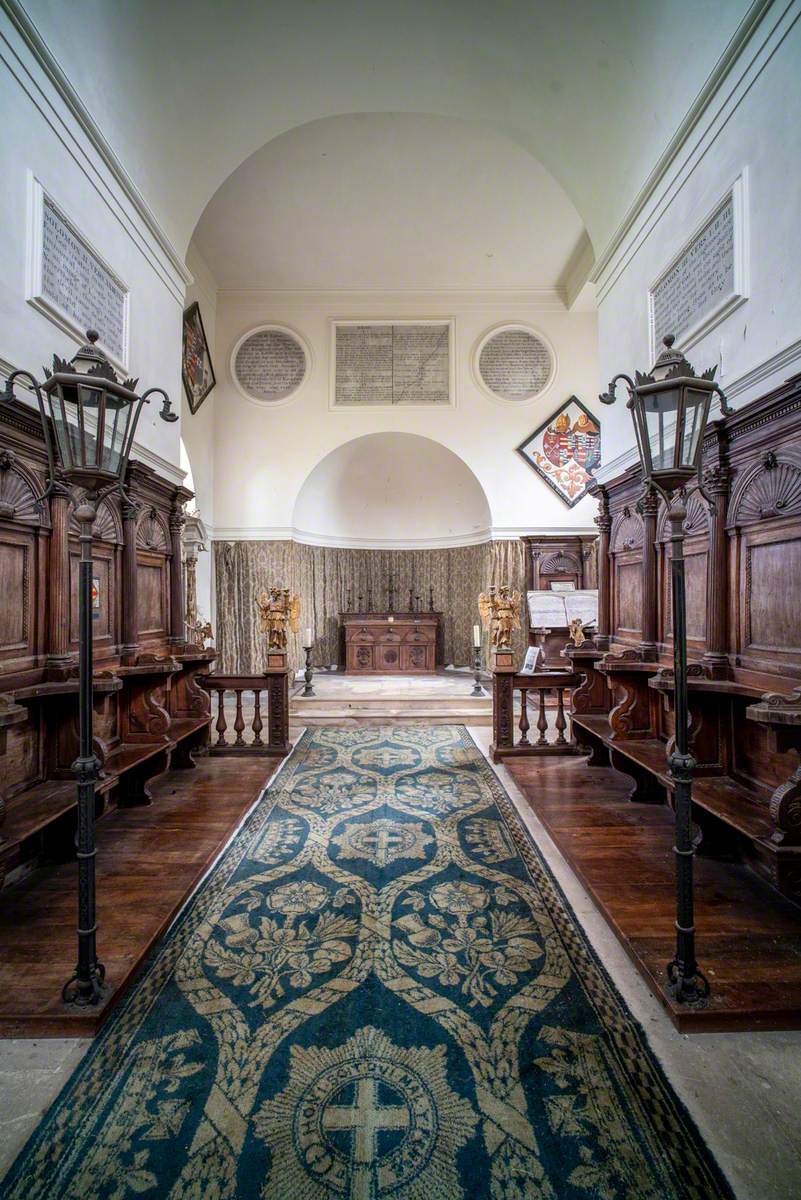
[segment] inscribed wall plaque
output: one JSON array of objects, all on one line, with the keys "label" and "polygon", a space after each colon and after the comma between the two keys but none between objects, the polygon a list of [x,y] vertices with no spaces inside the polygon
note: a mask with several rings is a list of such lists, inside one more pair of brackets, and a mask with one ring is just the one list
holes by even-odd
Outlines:
[{"label": "inscribed wall plaque", "polygon": [[38,183],[34,180],[34,219],[37,223],[33,240],[33,275],[30,302],[83,342],[87,331],[93,329],[99,332],[99,344],[117,363],[125,365],[127,356],[128,293],[126,287],[103,262],[73,225],[68,221]]},{"label": "inscribed wall plaque", "polygon": [[673,334],[685,349],[745,299],[744,239],[742,234],[743,184],[739,179],[727,196],[654,284],[648,294],[654,356],[658,353],[665,335]]},{"label": "inscribed wall plaque", "polygon": [[307,372],[307,355],[299,340],[288,331],[280,328],[267,327],[253,332],[241,341],[235,352],[233,364],[234,377],[244,393],[250,397],[269,403],[275,403],[290,397],[302,384]]},{"label": "inscribed wall plaque", "polygon": [[333,346],[334,365],[333,392],[335,406],[408,405],[447,405],[451,403],[451,322],[396,322],[335,323]]},{"label": "inscribed wall plaque", "polygon": [[478,374],[485,387],[495,396],[508,401],[525,401],[537,395],[544,389],[552,374],[553,364],[551,353],[543,341],[530,331],[522,328],[506,328],[493,333],[482,344],[478,359]]}]

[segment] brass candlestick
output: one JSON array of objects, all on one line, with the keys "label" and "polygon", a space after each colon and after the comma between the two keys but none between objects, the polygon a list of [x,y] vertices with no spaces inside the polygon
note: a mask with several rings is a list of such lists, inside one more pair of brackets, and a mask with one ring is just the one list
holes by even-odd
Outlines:
[{"label": "brass candlestick", "polygon": [[316,695],[312,686],[313,670],[311,660],[313,646],[304,647],[305,657],[305,670],[304,675],[305,685],[302,694],[305,697]]}]

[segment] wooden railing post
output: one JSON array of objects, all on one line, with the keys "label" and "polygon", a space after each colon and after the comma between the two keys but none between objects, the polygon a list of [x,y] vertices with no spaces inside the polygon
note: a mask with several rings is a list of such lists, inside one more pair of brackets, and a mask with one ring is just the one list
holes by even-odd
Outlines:
[{"label": "wooden railing post", "polygon": [[593,494],[597,495],[599,503],[599,515],[594,519],[599,531],[597,566],[598,606],[597,634],[594,640],[599,649],[605,650],[609,648],[611,636],[610,591],[610,546],[611,520],[608,495],[603,487],[598,486],[593,489]]},{"label": "wooden railing post", "polygon": [[278,755],[288,754],[291,748],[289,737],[289,669],[285,666],[278,668],[268,668],[265,672],[267,679],[268,703],[268,749],[270,753]]},{"label": "wooden railing post", "polygon": [[493,740],[489,750],[493,761],[497,761],[504,750],[509,750],[514,746],[513,715],[514,692],[513,683],[515,670],[512,655],[510,650],[503,655],[495,651],[492,667],[493,679]]}]

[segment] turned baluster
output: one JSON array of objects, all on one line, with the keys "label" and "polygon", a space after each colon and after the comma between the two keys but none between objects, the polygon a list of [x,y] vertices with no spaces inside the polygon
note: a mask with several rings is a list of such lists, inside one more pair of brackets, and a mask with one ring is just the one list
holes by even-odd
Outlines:
[{"label": "turned baluster", "polygon": [[530,743],[527,735],[530,725],[527,709],[527,688],[520,689],[521,701],[521,712],[519,726],[521,735],[518,744],[522,746],[528,746]]},{"label": "turned baluster", "polygon": [[215,727],[218,733],[216,746],[225,746],[228,744],[225,737],[225,733],[227,726],[224,709],[224,703],[225,689],[216,689],[218,700],[218,715]]},{"label": "turned baluster", "polygon": [[559,746],[567,745],[567,740],[564,735],[564,731],[567,725],[564,708],[564,689],[560,686],[557,690],[557,713],[555,722],[555,726],[557,731],[557,736],[554,743]]},{"label": "turned baluster", "polygon": [[235,688],[236,704],[236,715],[233,728],[234,728],[236,735],[234,746],[238,747],[246,745],[242,736],[245,725],[242,708],[242,688]]},{"label": "turned baluster", "polygon": [[545,704],[545,699],[546,689],[540,687],[539,692],[539,711],[537,723],[537,727],[539,731],[539,736],[536,745],[539,746],[547,745],[546,733],[548,726]]},{"label": "turned baluster", "polygon": [[260,690],[254,689],[254,716],[252,724],[252,729],[254,736],[252,742],[252,746],[262,746],[263,742],[260,735],[263,728],[263,724],[260,711]]}]

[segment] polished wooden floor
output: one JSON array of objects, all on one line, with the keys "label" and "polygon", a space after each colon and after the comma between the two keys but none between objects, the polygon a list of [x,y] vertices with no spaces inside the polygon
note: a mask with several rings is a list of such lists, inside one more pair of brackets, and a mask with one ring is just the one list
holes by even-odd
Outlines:
[{"label": "polished wooden floor", "polygon": [[153,806],[109,812],[97,825],[98,861],[98,952],[107,970],[107,997],[97,1009],[67,1010],[60,1000],[60,988],[74,968],[76,949],[76,863],[41,869],[4,893],[0,914],[0,1037],[92,1036],[124,994],[142,960],[175,915],[277,767],[278,760],[266,758],[199,758],[196,769],[170,772],[153,784]]},{"label": "polished wooden floor", "polygon": [[655,994],[659,995],[678,1028],[685,1032],[744,1029],[784,1029],[801,1027],[801,909],[783,898],[741,865],[696,857],[696,916],[698,959],[713,988],[707,1009],[686,1011],[664,994],[664,967],[672,956],[675,903],[672,811],[662,805],[631,804],[624,798],[632,782],[610,768],[587,768],[584,759],[527,759],[509,759],[505,765]]}]

